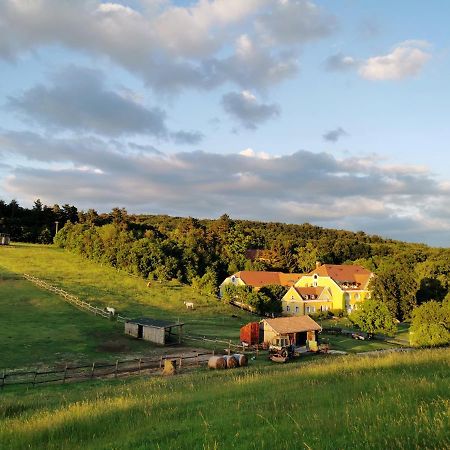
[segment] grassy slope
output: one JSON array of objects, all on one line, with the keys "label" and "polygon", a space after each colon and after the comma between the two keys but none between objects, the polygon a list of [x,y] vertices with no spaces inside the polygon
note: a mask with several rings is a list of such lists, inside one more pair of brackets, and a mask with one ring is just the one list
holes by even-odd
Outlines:
[{"label": "grassy slope", "polygon": [[148,346],[143,342],[126,337],[123,333],[123,325],[98,318],[91,314],[87,314],[62,301],[60,297],[38,288],[23,279],[0,270],[0,343],[0,368],[12,368],[32,365],[51,364],[61,361],[90,361],[121,357],[125,354],[148,351]]},{"label": "grassy slope", "polygon": [[[189,287],[173,283],[153,283],[149,289],[145,280],[136,278],[55,248],[47,246],[17,244],[9,247],[0,247],[0,277],[18,277],[25,272],[34,275],[62,288],[99,307],[114,306],[119,313],[128,317],[146,316],[171,320],[179,319],[187,324],[185,328],[187,333],[215,336],[225,339],[239,340],[239,327],[255,317],[223,304],[213,297],[201,295]],[[35,361],[44,361],[45,345],[49,351],[67,353],[61,345],[65,339],[68,349],[73,342],[73,355],[78,358],[80,351],[90,357],[101,342],[113,340],[119,347],[123,339],[123,326],[79,311],[69,305],[64,304],[59,298],[36,289],[28,281],[4,281],[0,290],[0,319],[2,328],[0,336],[19,344],[13,349],[0,346],[0,367],[12,367]],[[194,301],[197,310],[186,310],[182,301]],[[127,345],[131,350],[145,346],[127,340]],[[42,352],[29,346],[31,341],[35,342],[37,347],[43,344]],[[151,348],[151,344],[145,343],[146,348]],[[85,339],[92,342],[80,343]]]},{"label": "grassy slope", "polygon": [[450,448],[449,425],[450,349],[440,349],[397,354],[383,354],[378,357],[352,356],[307,360],[282,366],[257,366],[225,372],[208,372],[204,370],[167,379],[160,378],[88,383],[15,391],[5,390],[0,399],[0,448],[67,449],[87,448],[92,449],[245,449],[332,449],[355,448],[373,449]]}]

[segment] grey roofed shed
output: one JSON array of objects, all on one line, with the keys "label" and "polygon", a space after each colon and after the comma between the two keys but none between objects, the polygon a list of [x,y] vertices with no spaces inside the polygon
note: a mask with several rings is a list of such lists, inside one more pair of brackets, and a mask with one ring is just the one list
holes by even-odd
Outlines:
[{"label": "grey roofed shed", "polygon": [[[125,323],[125,333],[136,338],[147,340],[162,345],[172,342],[176,339],[175,342],[181,343],[182,337],[182,328],[185,323],[173,322],[149,318],[137,318],[128,320]],[[174,329],[178,331],[174,333]]]}]

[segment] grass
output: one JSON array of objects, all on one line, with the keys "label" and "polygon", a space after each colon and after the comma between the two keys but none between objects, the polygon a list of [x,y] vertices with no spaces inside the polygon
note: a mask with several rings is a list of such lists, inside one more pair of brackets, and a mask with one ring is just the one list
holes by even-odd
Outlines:
[{"label": "grass", "polygon": [[[28,273],[66,290],[99,307],[112,306],[122,315],[128,317],[139,317],[143,316],[185,322],[185,333],[216,337],[237,342],[239,338],[239,328],[256,317],[222,303],[214,297],[202,295],[191,288],[174,282],[160,283],[153,282],[148,288],[146,281],[84,259],[51,246],[24,244],[15,244],[8,247],[0,247],[0,277],[2,288],[0,292],[0,319],[1,323],[0,338],[9,344],[0,346],[0,367],[18,367],[51,361],[95,358],[122,357],[126,351],[144,353],[156,349],[149,342],[139,342],[123,336],[123,325],[78,310],[62,301],[59,297],[40,290],[28,282],[20,279],[23,273]],[[196,310],[186,310],[183,301],[194,302]],[[117,351],[98,348],[102,343],[117,347]]]},{"label": "grass", "polygon": [[[59,296],[43,291],[20,277],[24,273],[28,273],[64,289],[99,307],[112,306],[122,315],[128,317],[144,316],[185,322],[185,333],[211,337],[238,342],[240,326],[257,319],[257,317],[222,303],[214,297],[201,294],[189,287],[175,282],[162,283],[152,282],[150,288],[144,280],[85,259],[52,246],[25,244],[15,244],[8,247],[0,247],[0,340],[0,368],[32,367],[54,363],[123,359],[132,356],[146,356],[167,351],[162,348],[124,336],[123,325],[79,310],[64,302]],[[346,337],[329,336],[333,349],[355,352],[387,348],[391,345],[378,342],[356,341]],[[196,309],[192,311],[185,308],[183,301],[194,302]],[[198,347],[200,342],[186,340],[187,344]],[[219,347],[214,344],[201,343],[201,347]]]},{"label": "grass", "polygon": [[393,347],[391,344],[376,340],[359,340],[353,339],[349,337],[341,335],[334,335],[323,333],[321,333],[320,338],[320,342],[327,342],[330,344],[330,348],[334,350],[344,351],[350,353],[354,353],[372,351],[388,349]]},{"label": "grass", "polygon": [[450,349],[439,349],[385,354],[375,357],[364,356],[326,357],[283,365],[259,366],[220,372],[199,371],[170,378],[145,378],[56,386],[32,390],[5,390],[0,399],[0,448],[11,449],[149,449],[339,449],[347,448],[382,449],[441,449],[450,447],[449,424]]}]

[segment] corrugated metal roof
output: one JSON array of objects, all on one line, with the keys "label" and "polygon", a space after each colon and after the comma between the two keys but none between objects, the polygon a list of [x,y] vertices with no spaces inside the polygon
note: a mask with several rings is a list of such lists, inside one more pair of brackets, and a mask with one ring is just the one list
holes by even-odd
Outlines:
[{"label": "corrugated metal roof", "polygon": [[146,326],[150,326],[156,328],[167,328],[180,325],[184,325],[184,323],[173,322],[157,319],[147,318],[143,317],[145,318],[138,318],[127,320],[127,322]]}]

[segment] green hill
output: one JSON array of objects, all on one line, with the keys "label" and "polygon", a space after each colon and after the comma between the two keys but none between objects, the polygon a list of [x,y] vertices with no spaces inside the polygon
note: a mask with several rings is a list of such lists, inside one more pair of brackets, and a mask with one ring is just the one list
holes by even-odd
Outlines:
[{"label": "green hill", "polygon": [[56,386],[26,391],[5,389],[0,398],[0,448],[7,449],[134,449],[259,449],[444,449],[450,446],[449,421],[450,349],[438,349],[386,354],[377,357],[361,356],[332,357],[313,361],[307,360],[282,366],[258,366],[258,362],[247,368],[218,372],[208,372],[204,369],[170,378],[147,378]]}]

